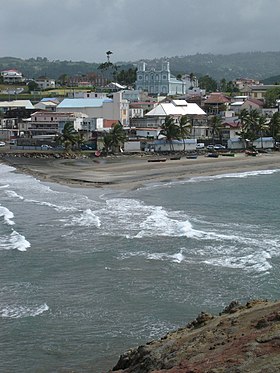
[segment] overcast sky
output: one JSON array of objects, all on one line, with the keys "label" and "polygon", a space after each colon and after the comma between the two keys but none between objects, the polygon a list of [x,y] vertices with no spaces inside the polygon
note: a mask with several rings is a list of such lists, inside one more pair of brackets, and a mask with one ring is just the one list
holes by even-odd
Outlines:
[{"label": "overcast sky", "polygon": [[279,51],[280,17],[280,0],[88,0],[9,0],[1,2],[0,23],[0,57],[9,56],[24,58],[37,57],[46,57],[50,60],[65,60],[95,62],[105,62],[107,50],[112,51],[111,62],[130,61],[160,57],[180,56],[201,53],[227,54],[236,52],[255,51]]}]

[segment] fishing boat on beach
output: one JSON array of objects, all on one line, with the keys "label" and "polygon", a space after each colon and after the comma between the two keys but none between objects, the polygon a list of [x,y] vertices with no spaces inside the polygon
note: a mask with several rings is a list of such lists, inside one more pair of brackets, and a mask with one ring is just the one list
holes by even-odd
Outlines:
[{"label": "fishing boat on beach", "polygon": [[190,154],[185,157],[188,159],[197,159],[198,155],[196,154]]},{"label": "fishing boat on beach", "polygon": [[166,158],[154,158],[152,159],[148,159],[148,162],[166,162]]},{"label": "fishing boat on beach", "polygon": [[246,155],[251,156],[256,156],[258,153],[258,151],[250,150],[246,150],[245,153]]}]

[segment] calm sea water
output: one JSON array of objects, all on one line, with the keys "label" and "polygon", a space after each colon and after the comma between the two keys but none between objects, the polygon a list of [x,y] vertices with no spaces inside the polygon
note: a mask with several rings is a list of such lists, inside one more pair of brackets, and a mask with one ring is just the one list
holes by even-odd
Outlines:
[{"label": "calm sea water", "polygon": [[130,348],[162,336],[169,331],[185,325],[203,311],[217,313],[233,300],[244,302],[256,298],[279,299],[280,277],[280,209],[279,198],[280,170],[244,173],[192,179],[188,181],[148,186],[133,192],[114,192],[101,189],[78,189],[40,182],[32,177],[13,172],[13,168],[0,164],[0,362],[0,372],[104,372],[116,363],[120,354]]}]

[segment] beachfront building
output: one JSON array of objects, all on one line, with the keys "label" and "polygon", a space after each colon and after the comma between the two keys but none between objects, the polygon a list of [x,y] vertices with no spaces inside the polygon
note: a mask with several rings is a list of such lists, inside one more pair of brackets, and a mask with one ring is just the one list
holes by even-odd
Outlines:
[{"label": "beachfront building", "polygon": [[157,95],[182,95],[186,93],[186,86],[185,82],[177,79],[171,74],[170,69],[169,62],[165,61],[162,65],[161,69],[157,70],[155,68],[147,69],[145,61],[138,64],[136,85],[136,89],[142,91],[146,91],[150,94]]},{"label": "beachfront building", "polygon": [[65,112],[61,113],[57,112],[51,112],[39,111],[32,114],[31,117],[28,128],[28,135],[32,137],[37,137],[37,138],[49,136],[51,138],[58,134],[62,132],[65,124],[69,122],[73,124],[75,130],[87,134],[88,139],[93,131],[99,131],[103,130],[103,122],[102,118],[89,118],[86,114],[82,113],[74,112]]},{"label": "beachfront building", "polygon": [[129,101],[122,99],[122,92],[121,91],[113,93],[112,98],[107,97],[97,98],[79,98],[81,99],[67,98],[65,99],[58,105],[56,110],[61,113],[66,112],[78,112],[86,114],[89,118],[102,118],[105,120],[114,122],[120,122],[124,126],[129,126]]},{"label": "beachfront building", "polygon": [[139,129],[160,129],[166,118],[168,116],[174,117],[175,123],[179,123],[181,116],[187,115],[192,125],[192,131],[191,138],[204,138],[208,137],[210,132],[207,123],[207,116],[205,112],[195,103],[189,103],[184,100],[173,100],[170,102],[163,102],[159,103],[151,110],[145,114],[143,118],[136,118],[136,117],[131,120],[131,128],[138,130]]},{"label": "beachfront building", "polygon": [[164,123],[166,116],[171,116],[174,118],[175,122],[179,122],[180,118],[185,115],[188,115],[190,119],[198,116],[201,117],[206,117],[206,113],[195,103],[189,103],[184,100],[173,100],[170,102],[164,102],[160,103],[154,108],[144,116],[148,118],[153,118],[156,124],[160,127]]}]

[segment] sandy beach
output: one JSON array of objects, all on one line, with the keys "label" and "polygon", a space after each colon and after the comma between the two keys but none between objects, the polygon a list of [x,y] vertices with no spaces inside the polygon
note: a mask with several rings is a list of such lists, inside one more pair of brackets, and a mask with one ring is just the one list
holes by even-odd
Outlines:
[{"label": "sandy beach", "polygon": [[46,158],[36,157],[27,157],[21,154],[2,154],[0,161],[14,167],[20,172],[28,173],[43,181],[60,183],[71,186],[94,187],[105,187],[132,190],[151,183],[166,182],[170,181],[187,179],[198,176],[208,176],[231,173],[244,172],[257,170],[280,169],[280,152],[261,153],[255,157],[248,156],[243,153],[238,153],[233,157],[220,156],[217,158],[210,158],[200,154],[197,159],[188,159],[184,156],[177,160],[172,160],[167,155],[166,162],[147,162],[153,157],[142,155],[121,155],[116,157],[96,158],[85,158],[67,159],[47,157]]}]

